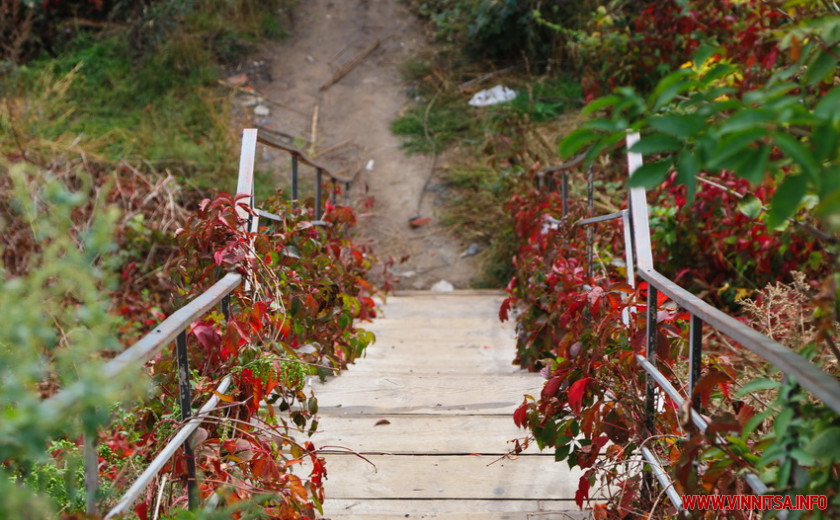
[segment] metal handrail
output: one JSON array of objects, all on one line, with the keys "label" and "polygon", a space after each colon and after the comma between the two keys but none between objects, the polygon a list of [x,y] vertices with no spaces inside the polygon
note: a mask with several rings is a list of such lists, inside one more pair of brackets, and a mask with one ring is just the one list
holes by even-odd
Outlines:
[{"label": "metal handrail", "polygon": [[231,382],[231,376],[227,375],[215,390],[214,394],[202,408],[183,425],[179,431],[159,453],[156,457],[125,493],[118,503],[104,516],[105,520],[112,518],[117,515],[121,514],[139,497],[142,492],[163,468],[179,447],[188,442],[191,435],[200,425],[205,417],[215,410],[221,400],[219,396],[227,390]]},{"label": "metal handrail", "polygon": [[[226,320],[230,318],[230,294],[244,282],[246,291],[250,289],[250,282],[237,273],[228,273],[209,288],[172,314],[132,346],[104,365],[103,372],[106,379],[116,377],[131,369],[140,367],[166,346],[175,342],[179,384],[179,400],[182,416],[182,423],[173,437],[151,462],[104,518],[108,519],[125,512],[157,475],[176,452],[179,446],[183,447],[187,461],[187,486],[190,509],[197,507],[198,503],[194,454],[189,439],[205,417],[217,407],[220,401],[219,395],[225,393],[231,382],[231,374],[225,376],[214,394],[196,415],[192,415],[192,403],[189,378],[186,327],[219,304]],[[349,204],[349,188],[357,173],[351,176],[332,174],[322,165],[312,160],[296,147],[278,141],[266,132],[255,129],[245,129],[243,133],[237,187],[236,213],[241,220],[243,230],[254,232],[259,231],[259,217],[282,221],[277,215],[254,208],[254,178],[256,147],[258,143],[288,152],[292,158],[293,173],[292,184],[292,201],[297,199],[297,167],[299,162],[314,167],[316,171],[316,188],[315,215],[316,221],[322,217],[322,179],[325,173],[333,182],[332,199],[335,203],[338,182],[344,182],[346,199]],[[96,431],[86,431],[84,444],[86,508],[89,515],[97,515],[96,496],[98,489],[98,457],[95,444]],[[46,411],[75,404],[84,395],[84,385],[78,383],[68,387],[43,403]]]},{"label": "metal handrail", "polygon": [[[653,434],[653,417],[656,412],[657,388],[665,393],[680,409],[689,398],[689,419],[700,431],[705,432],[711,422],[697,410],[699,404],[694,396],[694,389],[700,377],[702,364],[702,328],[704,323],[734,340],[790,377],[835,412],[840,413],[840,381],[820,369],[802,356],[702,300],[654,269],[646,191],[643,187],[634,187],[629,190],[628,200],[629,208],[613,214],[582,219],[576,225],[587,225],[623,217],[625,229],[625,245],[627,256],[628,281],[635,287],[635,273],[648,284],[646,355],[636,355],[637,364],[645,371],[646,384],[645,423],[649,432]],[[688,398],[683,397],[663,373],[656,368],[656,360],[658,296],[661,292],[690,314],[689,342],[689,375]],[[682,501],[654,454],[648,448],[641,448],[641,454],[652,470],[646,470],[645,481],[650,487],[654,476],[664,488],[667,496],[677,510],[682,510]],[[561,172],[563,176],[563,213],[567,212],[567,172],[581,163],[582,155],[562,165],[548,170],[539,177],[541,182],[546,173]],[[756,474],[747,472],[742,476],[756,494],[767,493],[767,488]],[[630,177],[644,162],[640,154],[627,151],[628,169]],[[639,133],[629,133],[625,141],[628,149],[639,140]],[[721,436],[715,435],[716,442],[725,443]],[[590,203],[591,207],[591,181],[590,177]]]},{"label": "metal handrail", "polygon": [[[700,377],[702,362],[702,328],[705,323],[734,340],[763,359],[781,370],[836,412],[840,413],[840,382],[788,348],[705,302],[654,269],[646,192],[642,187],[630,188],[629,206],[631,237],[636,269],[639,277],[648,283],[646,356],[637,355],[637,361],[646,373],[646,425],[652,434],[657,386],[663,390],[680,407],[685,401],[655,365],[656,359],[658,296],[660,291],[690,314],[689,347],[689,381],[688,396],[693,396],[695,387]],[[696,408],[698,403],[692,398],[689,408],[691,421],[704,433],[710,423]],[[753,472],[747,472],[743,477],[756,494],[766,493],[767,488]],[[628,151],[628,168],[630,177],[642,164],[642,155]],[[656,463],[649,451],[642,454],[661,483],[663,475],[656,471]],[[682,510],[682,500],[676,493],[666,492],[676,510]],[[629,150],[639,139],[638,132],[627,135],[626,144]],[[645,479],[651,486],[652,480],[648,472]],[[724,442],[720,436],[715,436],[718,443]]]}]

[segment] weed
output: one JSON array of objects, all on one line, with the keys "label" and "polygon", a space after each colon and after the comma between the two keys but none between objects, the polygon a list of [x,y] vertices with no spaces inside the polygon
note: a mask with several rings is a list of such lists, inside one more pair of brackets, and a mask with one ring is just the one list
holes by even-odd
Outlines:
[{"label": "weed", "polygon": [[391,129],[394,134],[408,138],[402,146],[409,153],[439,153],[457,141],[476,139],[479,135],[479,127],[478,122],[465,108],[465,101],[457,96],[444,94],[433,96],[430,101],[415,104],[410,107],[403,116],[392,122]]}]

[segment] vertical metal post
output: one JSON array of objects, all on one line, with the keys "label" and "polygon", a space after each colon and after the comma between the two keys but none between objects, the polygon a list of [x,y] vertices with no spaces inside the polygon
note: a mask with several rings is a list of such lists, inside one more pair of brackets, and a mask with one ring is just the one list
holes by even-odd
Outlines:
[{"label": "vertical metal post", "polygon": [[321,168],[316,168],[316,178],[315,201],[315,219],[320,221],[322,212],[322,182],[323,172]]},{"label": "vertical metal post", "polygon": [[[646,358],[650,363],[655,365],[656,361],[656,348],[658,337],[657,321],[658,307],[658,290],[649,284],[648,292],[646,330]],[[656,383],[648,373],[646,376],[646,390],[645,423],[649,432],[653,433],[653,416],[655,412]]]},{"label": "vertical metal post", "polygon": [[[658,290],[649,283],[648,290],[648,294],[646,324],[646,357],[649,362],[655,365],[656,361],[656,347],[658,336],[657,322],[658,306]],[[646,386],[645,417],[645,427],[649,434],[653,435],[654,427],[654,415],[656,411],[656,384],[651,375],[646,372],[645,378]],[[651,470],[648,469],[643,472],[644,492],[648,493],[648,498],[652,496],[653,482],[653,476]]]},{"label": "vertical metal post", "polygon": [[350,182],[346,182],[345,184],[345,188],[344,199],[345,206],[350,206],[350,190],[351,186]]},{"label": "vertical metal post", "polygon": [[337,182],[334,178],[332,181],[332,186],[331,201],[334,207],[336,204],[337,198],[338,184]]},{"label": "vertical metal post", "polygon": [[222,298],[220,305],[221,307],[221,311],[226,321],[230,321],[230,306],[231,298],[229,294]]},{"label": "vertical metal post", "polygon": [[88,516],[93,517],[98,516],[97,505],[97,498],[99,489],[98,476],[98,461],[97,438],[97,433],[95,429],[91,431],[85,431],[83,438],[84,473],[85,497],[86,512]]},{"label": "vertical metal post", "polygon": [[566,216],[568,212],[568,172],[564,170],[562,173],[562,212],[563,216]]},{"label": "vertical metal post", "polygon": [[294,209],[297,207],[298,193],[298,159],[296,155],[292,155],[291,162],[292,171],[291,188],[291,198]]},{"label": "vertical metal post", "polygon": [[694,389],[701,375],[702,359],[702,335],[703,321],[697,316],[693,314],[691,316],[689,332],[689,389],[693,407],[699,410],[700,403],[699,396],[694,396]]},{"label": "vertical metal post", "polygon": [[[182,331],[177,337],[176,344],[176,354],[178,370],[179,388],[179,400],[182,421],[188,420],[192,415],[192,408],[190,382],[189,378],[190,374],[187,350],[187,342],[186,331]],[[188,439],[183,446],[186,460],[187,470],[187,488],[189,509],[194,510],[198,505],[198,498],[196,480],[196,469],[194,451]]]}]

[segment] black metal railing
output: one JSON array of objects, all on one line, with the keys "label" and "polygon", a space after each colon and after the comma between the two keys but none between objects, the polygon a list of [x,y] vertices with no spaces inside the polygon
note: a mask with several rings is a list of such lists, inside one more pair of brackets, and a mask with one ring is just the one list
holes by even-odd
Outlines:
[{"label": "black metal railing", "polygon": [[[578,221],[575,225],[587,225],[619,218],[623,218],[628,281],[635,287],[636,277],[648,282],[648,297],[646,315],[646,344],[645,355],[637,354],[637,364],[645,371],[646,382],[645,403],[645,424],[650,435],[655,436],[653,417],[658,413],[657,403],[664,392],[679,409],[688,406],[691,422],[702,432],[706,432],[711,422],[699,412],[699,405],[694,390],[700,378],[702,366],[703,328],[707,326],[730,338],[778,369],[834,411],[840,414],[840,382],[797,353],[705,302],[656,270],[653,261],[646,193],[644,188],[636,187],[629,190],[628,209],[602,216],[592,217],[592,180],[591,169],[588,178],[588,218]],[[657,323],[658,299],[661,292],[690,315],[688,341],[689,357],[687,395],[683,396],[656,366]],[[657,480],[677,511],[683,510],[682,500],[654,453],[643,446],[639,452],[650,468],[644,470],[647,489],[651,489],[653,477]],[[569,192],[568,181],[570,173],[581,164],[583,155],[563,165],[549,169],[538,177],[540,185],[556,190],[557,184],[548,174],[560,173],[562,177],[560,189],[563,197],[563,213],[567,214]],[[742,477],[756,494],[764,494],[769,490],[754,472],[745,472]],[[642,165],[642,155],[627,151],[629,176]],[[592,264],[592,235],[587,233],[588,265]],[[630,133],[625,141],[628,149],[640,138],[638,134]],[[717,434],[714,438],[719,445],[726,442]]]},{"label": "black metal railing", "polygon": [[[138,372],[145,363],[167,346],[175,343],[179,388],[179,399],[182,421],[176,433],[104,517],[108,519],[124,513],[155,478],[179,448],[184,450],[187,466],[187,478],[186,483],[189,507],[194,510],[198,505],[195,459],[189,438],[207,416],[217,408],[220,399],[231,383],[231,375],[224,377],[211,398],[193,416],[189,377],[190,373],[186,330],[190,324],[218,306],[227,321],[230,317],[230,294],[244,282],[246,291],[251,287],[249,281],[237,273],[228,273],[213,285],[175,312],[137,342],[103,366],[104,378],[114,378],[131,371]],[[284,151],[292,157],[291,200],[296,203],[298,196],[298,170],[301,163],[315,169],[315,194],[314,223],[323,225],[324,176],[329,178],[330,197],[334,204],[341,184],[344,188],[345,203],[349,205],[349,191],[355,175],[333,174],[323,165],[311,159],[295,147],[277,140],[263,130],[245,129],[243,133],[237,189],[238,196],[237,213],[243,223],[243,230],[258,232],[260,217],[276,220],[281,218],[254,206],[254,174],[257,143]],[[84,446],[86,505],[87,514],[97,515],[98,474],[97,431],[86,431]],[[80,383],[69,386],[44,402],[45,410],[58,409],[74,404],[84,394],[85,386]]]}]

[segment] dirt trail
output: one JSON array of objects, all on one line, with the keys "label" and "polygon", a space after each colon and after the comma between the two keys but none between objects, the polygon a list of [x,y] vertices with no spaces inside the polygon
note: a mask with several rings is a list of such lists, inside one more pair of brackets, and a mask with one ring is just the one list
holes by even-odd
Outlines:
[{"label": "dirt trail", "polygon": [[[441,185],[430,183],[418,212],[418,204],[433,167],[433,157],[420,155],[406,156],[400,148],[401,140],[390,133],[390,124],[410,101],[407,88],[400,76],[400,66],[429,45],[418,21],[399,0],[311,0],[296,7],[291,35],[283,41],[268,44],[260,53],[268,64],[271,80],[257,87],[271,113],[257,119],[264,127],[295,136],[297,142],[328,162],[332,159],[337,168],[362,169],[350,196],[357,207],[367,188],[375,201],[371,210],[360,209],[359,236],[372,242],[380,257],[410,255],[407,262],[395,268],[401,279],[399,289],[426,289],[443,278],[458,288],[468,287],[478,268],[475,257],[462,255],[469,247],[454,240],[438,222]],[[325,89],[321,87],[378,41],[380,45],[337,82]],[[416,229],[409,227],[409,220],[418,215],[433,218],[429,223]],[[311,144],[312,122],[317,119],[315,142]]]}]

